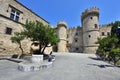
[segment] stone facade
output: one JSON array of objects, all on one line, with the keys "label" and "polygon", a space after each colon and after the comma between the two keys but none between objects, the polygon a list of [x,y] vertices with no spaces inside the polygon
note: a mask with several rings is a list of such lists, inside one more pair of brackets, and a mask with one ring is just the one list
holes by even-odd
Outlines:
[{"label": "stone facade", "polygon": [[[99,9],[94,7],[93,8],[85,10],[82,14],[81,17],[82,25],[81,27],[79,26],[75,28],[68,28],[70,29],[65,28],[63,28],[67,30],[67,35],[64,31],[66,30],[61,30],[61,32],[59,32],[59,36],[62,36],[64,32],[67,36],[68,37],[64,37],[67,39],[66,43],[68,44],[58,43],[62,45],[58,45],[58,47],[66,49],[64,48],[66,47],[69,53],[70,52],[85,53],[96,53],[96,51],[99,45],[97,43],[96,45],[97,39],[101,37],[101,38],[111,35],[111,28],[112,26],[103,25],[99,25]],[[62,51],[58,49],[58,51],[62,52]],[[57,29],[59,29],[58,27]]]},{"label": "stone facade", "polygon": [[98,45],[94,43],[97,42],[97,38],[99,37],[99,26],[98,22],[99,18],[99,9],[97,8],[91,8],[90,10],[86,10],[86,11],[82,13],[81,17],[83,30],[83,52],[86,53],[95,53],[96,50],[98,46]]},{"label": "stone facade", "polygon": [[[81,27],[79,26],[75,28],[67,28],[67,23],[63,21],[58,22],[56,29],[57,34],[60,39],[60,42],[56,45],[53,48],[53,51],[64,52],[69,52],[86,53],[95,53],[99,45],[94,43],[98,40],[96,39],[100,37],[102,38],[110,35],[111,30],[111,26],[104,25],[100,26],[99,23],[99,9],[97,8],[92,8],[84,11],[81,15],[81,21],[82,25]],[[5,53],[9,54],[21,53],[21,52],[18,45],[14,43],[12,43],[10,39],[14,32],[17,32],[22,30],[23,28],[23,24],[25,24],[26,20],[37,22],[41,22],[45,25],[49,25],[49,22],[48,22],[44,19],[39,16],[31,10],[26,7],[20,3],[16,0],[0,0],[0,8],[1,6],[0,13],[0,37],[0,53]],[[30,40],[25,40],[22,42],[22,46],[26,54],[30,52],[30,48],[31,42]],[[48,54],[52,49],[52,48],[47,48],[46,51]]]},{"label": "stone facade", "polygon": [[67,43],[69,52],[75,52],[82,53],[83,47],[83,39],[82,35],[83,35],[82,31],[82,27],[78,26],[77,28],[69,28],[67,31],[67,35],[68,45]]},{"label": "stone facade", "polygon": [[112,26],[102,25],[100,27],[100,36],[101,38],[106,37],[111,35],[111,30]]},{"label": "stone facade", "polygon": [[[0,8],[1,6],[0,11],[0,53],[12,54],[15,53],[21,53],[21,52],[18,45],[14,43],[12,43],[10,39],[11,37],[14,33],[15,32],[21,31],[24,28],[22,27],[23,25],[26,21],[26,20],[38,22],[42,22],[45,25],[49,25],[49,23],[45,20],[39,16],[31,10],[26,7],[20,3],[16,0],[0,0]],[[25,53],[29,53],[30,49],[31,42],[29,40],[25,40],[22,42],[22,46],[25,52]]]}]

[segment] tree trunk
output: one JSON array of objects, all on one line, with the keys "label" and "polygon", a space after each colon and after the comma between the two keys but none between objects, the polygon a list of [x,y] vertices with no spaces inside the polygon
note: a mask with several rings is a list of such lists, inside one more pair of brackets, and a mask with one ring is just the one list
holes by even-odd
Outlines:
[{"label": "tree trunk", "polygon": [[116,58],[114,54],[113,56],[113,60],[115,67],[116,65]]},{"label": "tree trunk", "polygon": [[20,44],[20,48],[22,52],[22,55],[24,53],[23,49],[21,45],[21,42]]},{"label": "tree trunk", "polygon": [[39,53],[42,54],[42,50],[41,52],[42,49],[42,46],[40,42],[39,44]]},{"label": "tree trunk", "polygon": [[42,54],[44,54],[44,51],[47,46],[46,44],[44,48],[43,46]]},{"label": "tree trunk", "polygon": [[18,60],[22,54],[23,55],[24,52],[20,41],[19,46],[20,50],[21,48],[22,53],[18,55]]}]

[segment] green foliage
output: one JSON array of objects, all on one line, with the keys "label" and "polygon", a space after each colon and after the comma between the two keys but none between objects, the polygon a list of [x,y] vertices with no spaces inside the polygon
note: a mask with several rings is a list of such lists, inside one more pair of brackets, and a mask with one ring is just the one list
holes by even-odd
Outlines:
[{"label": "green foliage", "polygon": [[116,47],[116,45],[118,42],[119,41],[117,37],[103,37],[105,38],[100,39],[102,38],[98,38],[98,42],[97,43],[99,44],[99,48],[97,48],[101,51],[106,52],[111,50],[111,49]]},{"label": "green foliage", "polygon": [[112,49],[110,52],[110,53],[118,55],[120,55],[120,48],[115,48],[117,49]]},{"label": "green foliage", "polygon": [[115,48],[117,49],[111,49],[110,53],[109,54],[109,58],[108,56],[109,60],[110,60],[114,62],[114,66],[115,65],[120,61],[120,48]]},{"label": "green foliage", "polygon": [[111,36],[116,36],[116,29],[119,25],[120,27],[120,21],[115,21],[114,23],[108,24],[112,26],[111,32]]},{"label": "green foliage", "polygon": [[22,32],[25,36],[27,38],[31,39],[31,41],[38,41],[39,43],[39,50],[41,54],[43,54],[46,47],[51,47],[47,45],[51,44],[51,46],[57,44],[59,41],[59,39],[55,33],[55,29],[51,28],[50,26],[46,26],[39,22],[35,23],[36,22],[29,21],[27,20],[25,25],[24,26],[24,31]]},{"label": "green foliage", "polygon": [[105,37],[101,39],[102,38],[98,38],[97,44],[98,43],[99,44],[98,51],[100,54],[98,55],[102,56],[102,59],[103,57],[106,61],[106,58],[109,62],[110,61],[114,62],[115,66],[116,64],[120,59],[120,40],[116,33],[116,29],[119,25],[120,27],[120,21],[117,21],[114,23],[109,24],[109,26],[112,26],[111,32],[111,36]]},{"label": "green foliage", "polygon": [[25,29],[21,32],[15,32],[13,37],[11,37],[11,41],[14,43],[18,43],[19,45],[19,47],[22,51],[23,54],[23,48],[22,50],[21,42],[24,38],[28,38],[32,40],[30,41],[38,41],[39,43],[39,51],[42,55],[43,54],[46,47],[51,47],[53,45],[57,44],[59,41],[59,39],[56,34],[55,29],[51,28],[50,26],[46,26],[39,22],[35,23],[36,22],[28,21],[28,19],[23,27]]},{"label": "green foliage", "polygon": [[11,37],[11,41],[14,43],[16,43],[20,44],[21,41],[24,40],[24,35],[20,34],[22,33],[16,32],[15,32],[13,37]]}]

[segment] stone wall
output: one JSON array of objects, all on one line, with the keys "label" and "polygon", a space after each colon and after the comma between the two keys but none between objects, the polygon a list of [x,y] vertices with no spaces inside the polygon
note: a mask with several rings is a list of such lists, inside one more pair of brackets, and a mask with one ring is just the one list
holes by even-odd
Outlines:
[{"label": "stone wall", "polygon": [[102,25],[100,27],[100,37],[103,38],[111,35],[111,30],[112,26]]},{"label": "stone wall", "polygon": [[[1,6],[0,11],[0,54],[16,54],[21,53],[21,49],[20,51],[18,44],[12,43],[10,39],[11,37],[14,33],[15,32],[19,32],[23,29],[23,25],[26,21],[28,19],[30,21],[34,21],[38,22],[37,21],[41,22],[45,25],[49,25],[49,23],[45,20],[39,16],[29,9],[27,8],[16,0],[0,0],[0,8]],[[22,43],[22,48],[23,48],[25,53],[30,53],[30,49],[31,41],[29,40],[23,40]],[[20,12],[19,19],[19,21],[16,21],[12,19],[10,19],[10,14],[12,9],[14,9],[19,12]]]},{"label": "stone wall", "polygon": [[79,53],[83,52],[83,48],[82,50],[83,46],[82,42],[83,44],[82,40],[83,42],[82,35],[82,27],[77,27],[75,28],[71,28],[67,30],[67,36],[68,44],[70,44],[69,48],[69,52],[75,52]]},{"label": "stone wall", "polygon": [[[67,25],[65,22],[61,21],[58,23],[56,30],[57,30],[57,33],[60,39],[60,41],[57,46],[59,52],[68,52],[66,51],[72,52],[76,52],[80,53],[82,52],[91,53],[95,53],[96,50],[98,45],[95,44],[96,41],[99,36],[99,33],[101,38],[108,36],[111,34],[111,26],[107,27],[109,26],[104,25],[99,28],[99,21],[98,23],[99,15],[99,9],[97,8],[92,8],[90,9],[88,11],[88,9],[83,12],[81,16],[82,26],[82,27],[73,28],[67,29]],[[30,9],[26,7],[20,3],[19,4],[18,0],[0,0],[0,53],[7,54],[14,54],[21,53],[21,52],[18,45],[14,43],[12,43],[10,39],[14,32],[18,32],[22,30],[23,29],[23,25],[26,21],[26,20],[38,22],[42,22],[45,25],[49,25],[49,23],[44,19],[35,13]],[[25,53],[29,53],[30,49],[31,41],[29,40],[25,40],[22,42],[22,46],[24,49]],[[10,19],[10,17],[12,9],[20,13],[18,22],[12,19]],[[52,47],[49,48],[45,50],[46,53],[50,53],[50,52],[52,49]],[[7,34],[6,31],[8,27],[11,31],[11,34]]]},{"label": "stone wall", "polygon": [[11,9],[14,9],[18,11],[19,13],[20,11],[20,17],[19,22],[21,23],[25,23],[27,19],[30,21],[37,21],[41,22],[45,25],[49,25],[49,23],[41,17],[28,8],[23,5],[16,0],[2,0],[0,3],[0,8],[1,6],[0,13],[1,14],[9,18],[10,17]]},{"label": "stone wall", "polygon": [[[82,23],[82,27],[76,27],[67,29],[67,45],[66,43],[69,52],[75,52],[82,53],[80,52],[87,53],[96,53],[96,51],[99,45],[97,44],[96,43],[98,38],[101,37],[101,38],[106,37],[110,35],[111,35],[111,26],[103,25],[104,26],[99,26],[99,9],[95,7],[89,9],[87,9],[82,13],[81,18]],[[65,43],[61,42],[63,40],[60,40],[60,45],[58,46],[62,49],[65,48]],[[58,27],[59,32],[58,30],[59,36],[63,36],[64,34],[64,30],[60,30]],[[104,36],[103,34],[104,31]],[[64,47],[63,45],[64,43]],[[59,52],[59,49],[58,50]]]}]

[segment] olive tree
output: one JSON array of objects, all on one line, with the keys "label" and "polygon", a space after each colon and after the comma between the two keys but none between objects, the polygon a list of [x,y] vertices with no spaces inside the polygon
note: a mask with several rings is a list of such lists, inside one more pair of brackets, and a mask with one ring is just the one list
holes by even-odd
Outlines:
[{"label": "olive tree", "polygon": [[18,44],[20,49],[22,53],[17,57],[20,58],[21,54],[22,56],[24,52],[22,46],[21,41],[24,40],[25,37],[23,37],[25,36],[20,33],[22,32],[16,32],[15,31],[14,36],[11,37],[11,41],[14,43],[17,43]]},{"label": "olive tree", "polygon": [[39,52],[40,54],[44,54],[44,49],[45,51],[46,47],[50,47],[58,43],[59,42],[59,38],[57,37],[55,29],[50,27],[50,26],[43,25],[42,23],[38,22],[37,23],[30,21],[27,20],[25,25],[24,26],[23,25],[24,29],[22,32],[26,38],[28,38],[32,41],[38,41],[39,45]]}]

